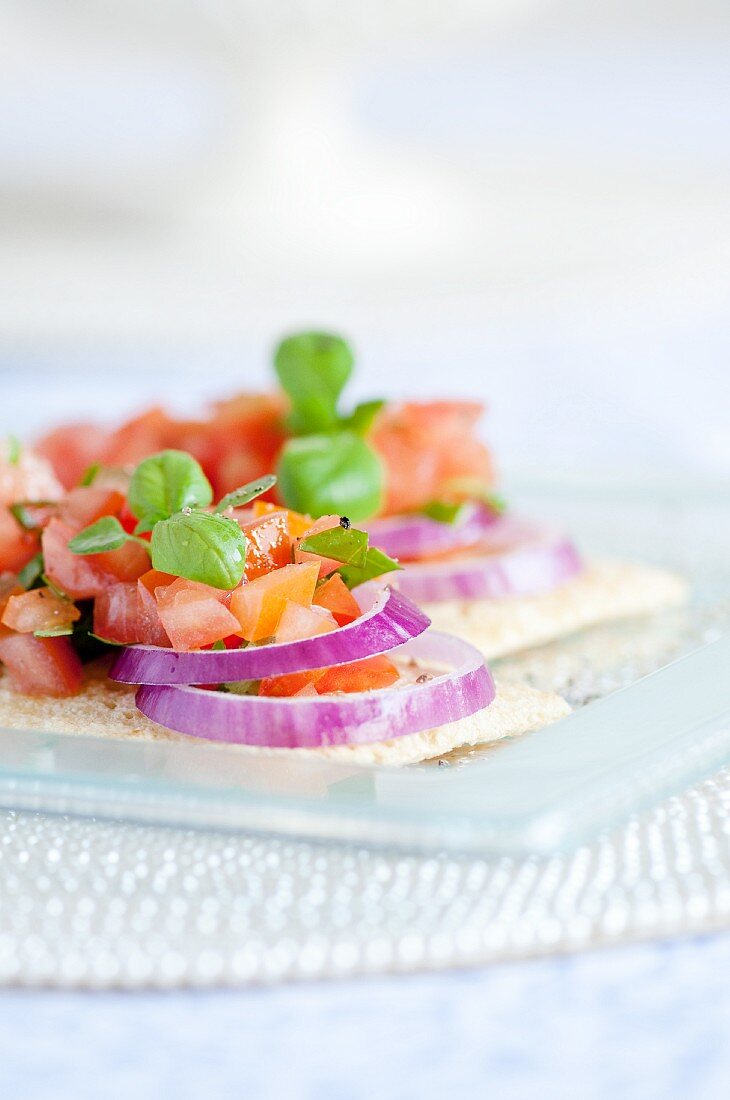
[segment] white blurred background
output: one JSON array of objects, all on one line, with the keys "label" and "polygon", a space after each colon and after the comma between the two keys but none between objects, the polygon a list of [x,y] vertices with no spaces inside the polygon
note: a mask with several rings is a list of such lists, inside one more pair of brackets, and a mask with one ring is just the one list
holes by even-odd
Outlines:
[{"label": "white blurred background", "polygon": [[485,432],[512,478],[617,481],[676,485],[727,480],[730,469],[730,9],[729,0],[421,0],[269,0],[0,0],[0,364],[5,430],[34,427],[66,415],[98,411],[115,418],[155,391],[181,406],[207,394],[267,384],[269,346],[282,331],[304,325],[331,326],[353,336],[361,360],[354,394],[478,395],[491,405]]}]

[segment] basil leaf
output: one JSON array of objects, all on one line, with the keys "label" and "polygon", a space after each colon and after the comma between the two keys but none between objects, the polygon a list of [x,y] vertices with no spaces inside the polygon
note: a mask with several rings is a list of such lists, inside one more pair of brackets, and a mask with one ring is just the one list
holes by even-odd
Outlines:
[{"label": "basil leaf", "polygon": [[492,492],[491,489],[477,479],[465,477],[452,479],[444,484],[444,490],[466,501],[474,501],[483,504],[499,515],[507,509],[507,502],[500,496]]},{"label": "basil leaf", "polygon": [[68,547],[74,554],[85,555],[101,553],[119,549],[130,537],[124,529],[118,519],[112,516],[105,516],[81,531],[68,542]]},{"label": "basil leaf", "polygon": [[378,414],[385,405],[385,400],[377,399],[358,404],[350,415],[341,421],[342,427],[362,436],[367,434]]},{"label": "basil leaf", "polygon": [[338,425],[336,406],[340,395],[351,374],[354,360],[351,349],[340,336],[324,332],[304,332],[285,338],[277,347],[274,357],[274,365],[281,385],[291,400],[292,410],[289,419],[289,429],[296,434],[304,434],[332,429]]},{"label": "basil leaf", "polygon": [[240,583],[245,568],[246,540],[237,522],[221,515],[199,512],[181,512],[156,523],[152,531],[151,552],[153,568],[221,589],[232,589]]},{"label": "basil leaf", "polygon": [[258,695],[261,680],[242,680],[244,681],[227,682],[220,684],[220,690],[229,693],[247,696]]},{"label": "basil leaf", "polygon": [[24,589],[29,590],[38,580],[42,576],[44,568],[43,553],[39,552],[18,572],[18,582]]},{"label": "basil leaf", "polygon": [[277,481],[276,475],[266,475],[239,488],[225,495],[216,506],[215,511],[220,514],[230,508],[242,507],[257,497],[273,488]]},{"label": "basil leaf", "polygon": [[42,525],[34,518],[31,509],[36,508],[45,508],[52,507],[55,502],[43,501],[20,501],[9,505],[9,510],[12,514],[21,528],[27,531],[35,531],[40,529]]},{"label": "basil leaf", "polygon": [[79,487],[87,487],[92,485],[96,479],[102,468],[101,464],[97,462],[90,465],[83,474],[79,482]]},{"label": "basil leaf", "polygon": [[380,459],[363,439],[348,430],[331,435],[317,434],[287,441],[281,453],[278,466],[279,485],[286,505],[291,509],[315,516],[334,513],[345,514],[356,522],[366,519],[379,510],[383,494],[384,474]]},{"label": "basil leaf", "polygon": [[35,637],[54,637],[69,636],[73,634],[73,626],[70,624],[61,626],[50,628],[46,630],[37,630],[33,632]]},{"label": "basil leaf", "polygon": [[428,503],[422,510],[423,515],[442,523],[447,524],[454,524],[463,518],[464,512],[467,506],[464,502],[456,502],[435,500]]},{"label": "basil leaf", "polygon": [[346,528],[339,526],[332,529],[323,531],[303,539],[299,545],[300,550],[311,553],[356,567],[363,567],[366,562],[368,547],[368,537],[367,533],[350,527]]},{"label": "basil leaf", "polygon": [[367,552],[365,564],[360,567],[347,565],[341,567],[338,571],[347,587],[351,589],[384,574],[402,569],[401,565],[376,547],[370,547]]},{"label": "basil leaf", "polygon": [[133,515],[140,521],[135,530],[137,534],[152,529],[157,520],[166,519],[187,507],[205,507],[213,501],[213,490],[198,462],[190,454],[175,450],[165,450],[144,460],[136,467],[129,486],[128,505]]},{"label": "basil leaf", "polygon": [[7,457],[8,462],[12,465],[18,465],[20,461],[22,453],[22,449],[20,441],[16,436],[12,434],[8,436],[7,445],[8,450]]}]

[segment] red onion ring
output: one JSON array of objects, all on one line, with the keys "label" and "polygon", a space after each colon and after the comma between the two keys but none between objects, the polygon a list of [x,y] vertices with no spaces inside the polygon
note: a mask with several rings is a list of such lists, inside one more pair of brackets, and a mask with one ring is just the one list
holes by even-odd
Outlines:
[{"label": "red onion ring", "polygon": [[440,522],[423,515],[405,515],[373,521],[367,525],[371,543],[390,556],[398,559],[413,560],[425,555],[431,555],[477,544],[500,545],[515,541],[523,533],[524,525],[509,516],[501,516],[481,505],[472,505],[463,519],[453,524]]},{"label": "red onion ring", "polygon": [[399,590],[416,602],[425,604],[460,599],[497,599],[514,595],[527,595],[548,591],[581,572],[583,567],[578,551],[572,542],[560,536],[543,534],[532,543],[523,545],[502,554],[475,554],[444,562],[426,562],[409,564],[398,576],[397,582]]},{"label": "red onion ring", "polygon": [[185,652],[154,646],[132,645],[122,650],[109,673],[110,678],[118,682],[133,684],[206,684],[268,677],[344,664],[386,652],[421,634],[430,624],[430,619],[401,592],[387,587],[375,592],[373,605],[355,621],[329,633],[296,641],[249,647],[237,650],[208,650]]},{"label": "red onion ring", "polygon": [[178,732],[219,742],[270,748],[315,748],[333,745],[360,744],[392,739],[453,722],[486,708],[495,698],[494,682],[481,654],[469,644],[445,634],[431,632],[403,646],[402,656],[453,666],[452,671],[422,683],[346,695],[294,698],[243,696],[179,685],[146,685],[139,688],[136,699],[139,710],[153,721]]}]

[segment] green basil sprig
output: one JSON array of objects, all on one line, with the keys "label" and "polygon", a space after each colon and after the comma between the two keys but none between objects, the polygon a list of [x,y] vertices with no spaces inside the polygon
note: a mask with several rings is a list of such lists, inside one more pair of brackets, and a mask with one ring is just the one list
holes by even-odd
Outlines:
[{"label": "green basil sprig", "polygon": [[207,584],[220,589],[232,589],[240,583],[245,568],[246,539],[236,521],[214,513],[182,511],[156,523],[152,531],[151,543],[152,563],[154,568],[171,574]]},{"label": "green basil sprig", "polygon": [[138,521],[135,534],[150,531],[159,520],[166,519],[185,508],[206,507],[213,501],[213,490],[199,463],[188,453],[175,450],[167,450],[153,455],[142,461],[135,469],[129,488],[127,501],[130,510]]},{"label": "green basil sprig", "polygon": [[327,514],[347,514],[355,522],[367,519],[378,511],[382,503],[384,475],[381,459],[364,440],[350,431],[341,431],[333,434],[316,434],[289,440],[281,452],[277,470],[281,489],[286,504],[294,510],[316,516]]},{"label": "green basil sprig", "polygon": [[354,357],[349,345],[338,335],[324,332],[303,332],[285,338],[276,349],[274,363],[279,380],[291,403],[288,427],[294,436],[283,446],[278,469],[281,491],[288,507],[317,516],[331,512],[345,512],[357,521],[373,515],[382,504],[385,471],[380,460],[365,438],[384,403],[380,399],[359,404],[349,415],[338,411],[339,398],[352,372]]},{"label": "green basil sprig", "polygon": [[134,541],[139,543],[149,550],[149,543],[144,540],[126,532],[117,518],[113,516],[104,516],[81,531],[69,541],[68,547],[73,553],[81,555],[89,555],[108,552],[121,548],[128,541]]},{"label": "green basil sprig", "polygon": [[338,571],[348,587],[352,588],[382,575],[402,568],[396,561],[377,548],[368,546],[368,533],[343,525],[316,534],[303,539],[299,545],[300,550],[317,554],[342,563]]},{"label": "green basil sprig", "polygon": [[278,478],[274,475],[266,475],[247,484],[225,495],[216,506],[215,511],[221,514],[230,508],[243,507],[259,496],[273,488]]}]

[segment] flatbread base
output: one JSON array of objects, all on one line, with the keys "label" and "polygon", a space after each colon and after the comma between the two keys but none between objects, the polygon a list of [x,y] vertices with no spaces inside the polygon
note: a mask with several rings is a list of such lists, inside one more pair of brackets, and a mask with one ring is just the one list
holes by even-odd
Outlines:
[{"label": "flatbread base", "polygon": [[405,765],[442,755],[456,748],[490,742],[538,729],[569,713],[570,708],[560,696],[510,682],[497,684],[497,696],[489,707],[475,715],[434,729],[367,745],[333,746],[320,749],[260,749],[247,746],[223,745],[175,733],[149,720],[137,710],[134,700],[135,688],[108,681],[103,667],[89,666],[85,687],[78,696],[59,699],[26,696],[14,692],[6,675],[0,676],[0,727],[12,729],[28,729],[74,735],[205,744],[213,750],[223,748],[244,754],[315,758],[353,764]]},{"label": "flatbread base", "polygon": [[456,600],[422,604],[435,629],[458,636],[473,644],[489,659],[505,656],[597,624],[656,612],[685,602],[690,589],[682,578],[666,570],[638,563],[609,560],[589,562],[582,573],[548,592],[532,596],[513,596],[489,600]]}]

